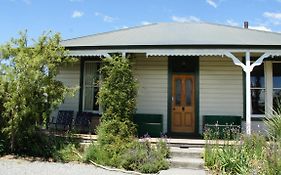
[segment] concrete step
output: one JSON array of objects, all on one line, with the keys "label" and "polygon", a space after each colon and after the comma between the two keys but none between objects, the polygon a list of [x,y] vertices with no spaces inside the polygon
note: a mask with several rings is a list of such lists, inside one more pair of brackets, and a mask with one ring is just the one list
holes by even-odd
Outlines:
[{"label": "concrete step", "polygon": [[188,158],[184,157],[186,158],[180,157],[173,157],[169,159],[170,164],[172,168],[183,168],[200,169],[204,169],[204,160],[200,158]]},{"label": "concrete step", "polygon": [[203,156],[204,149],[202,148],[184,148],[174,147],[170,147],[171,157],[175,157],[190,158],[202,158]]}]

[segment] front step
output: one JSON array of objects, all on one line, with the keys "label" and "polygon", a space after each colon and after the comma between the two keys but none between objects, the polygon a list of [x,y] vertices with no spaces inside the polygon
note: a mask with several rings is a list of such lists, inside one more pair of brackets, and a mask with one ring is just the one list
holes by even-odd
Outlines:
[{"label": "front step", "polygon": [[174,147],[170,147],[171,157],[182,157],[182,158],[186,157],[191,158],[201,158],[203,157],[203,153],[204,149],[202,148],[184,148]]},{"label": "front step", "polygon": [[203,159],[199,158],[195,158],[181,157],[171,157],[173,158],[169,159],[171,167],[176,168],[184,168],[199,169],[203,169],[204,167],[204,163]]},{"label": "front step", "polygon": [[170,147],[171,157],[169,160],[170,164],[172,168],[180,168],[199,169],[204,169],[204,163],[203,156],[204,150],[203,146],[199,146],[198,144],[198,147],[183,147],[185,148],[179,147]]}]

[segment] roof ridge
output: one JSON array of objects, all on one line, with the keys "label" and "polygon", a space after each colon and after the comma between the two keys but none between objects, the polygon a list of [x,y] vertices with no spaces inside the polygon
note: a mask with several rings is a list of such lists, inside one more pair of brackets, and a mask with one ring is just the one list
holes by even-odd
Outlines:
[{"label": "roof ridge", "polygon": [[150,23],[152,24],[143,25],[139,25],[126,28],[122,28],[115,30],[114,30],[103,32],[93,34],[85,35],[77,37],[66,39],[61,41],[63,42],[65,41],[77,39],[86,37],[97,36],[111,33],[115,33],[116,32],[129,30],[139,28],[150,26],[159,24],[161,23]]}]

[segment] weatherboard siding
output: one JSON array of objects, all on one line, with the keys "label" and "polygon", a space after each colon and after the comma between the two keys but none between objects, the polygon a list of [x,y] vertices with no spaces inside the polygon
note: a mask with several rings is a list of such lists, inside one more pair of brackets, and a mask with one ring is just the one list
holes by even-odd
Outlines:
[{"label": "weatherboard siding", "polygon": [[199,65],[200,69],[199,73],[200,89],[200,125],[200,132],[202,132],[203,121],[202,120],[204,115],[234,115],[243,116],[243,84],[242,71],[240,67],[234,65],[230,58],[222,57],[200,57]]},{"label": "weatherboard siding", "polygon": [[139,86],[137,101],[137,113],[156,114],[163,114],[163,130],[167,132],[167,112],[168,80],[168,61],[167,57],[150,57],[146,58],[145,55],[139,54],[132,61],[133,72],[138,82]]}]

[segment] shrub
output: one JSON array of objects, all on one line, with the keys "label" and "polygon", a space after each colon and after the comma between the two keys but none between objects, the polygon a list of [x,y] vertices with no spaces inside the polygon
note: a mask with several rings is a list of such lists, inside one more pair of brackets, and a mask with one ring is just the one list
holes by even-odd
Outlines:
[{"label": "shrub", "polygon": [[130,144],[129,148],[125,150],[125,151],[122,156],[122,167],[129,170],[139,171],[143,173],[155,173],[159,171],[160,170],[169,168],[168,167],[168,163],[166,159],[168,153],[168,149],[166,145],[163,141],[162,141],[158,143],[154,146],[147,140],[143,141],[145,142],[140,142],[136,141]]},{"label": "shrub", "polygon": [[[143,173],[155,173],[160,170],[168,168],[168,163],[166,159],[169,155],[169,150],[165,142],[163,141],[158,142],[156,145],[152,145],[148,140],[144,140],[140,142],[136,139],[129,143],[123,145],[119,150],[119,145],[114,145],[110,148],[106,147],[102,149],[94,143],[90,145],[85,152],[84,157],[84,162],[88,162],[92,160],[100,164],[108,165],[120,168],[123,168],[128,170],[139,171]],[[109,152],[108,150],[109,149],[113,152]]]},{"label": "shrub", "polygon": [[54,160],[63,162],[80,161],[81,161],[81,158],[76,154],[80,152],[77,149],[75,144],[71,143],[70,143],[68,144],[62,148],[54,152],[52,156]]},{"label": "shrub", "polygon": [[[263,163],[265,153],[265,149],[267,146],[266,140],[264,136],[256,134],[249,136],[242,136],[235,141],[225,141],[223,145],[215,144],[207,144],[205,147],[204,158],[206,166],[215,172],[221,174],[221,173],[234,174],[254,174],[261,171],[261,167]],[[215,143],[217,142],[212,142]]]},{"label": "shrub", "polygon": [[3,55],[0,59],[0,74],[4,74],[0,76],[0,100],[1,116],[5,119],[5,124],[1,130],[7,136],[10,150],[12,152],[18,152],[24,147],[31,146],[24,144],[29,142],[29,139],[33,140],[33,132],[36,132],[39,125],[44,124],[48,118],[52,110],[56,108],[64,99],[64,97],[74,90],[68,87],[67,87],[60,81],[55,79],[55,78],[59,71],[59,67],[68,63],[73,62],[73,60],[67,56],[67,51],[60,44],[60,38],[59,34],[50,35],[50,33],[46,33],[39,37],[38,41],[34,40],[31,46],[26,44],[30,43],[25,31],[18,39],[11,39],[11,41],[0,47],[0,51]]},{"label": "shrub", "polygon": [[274,111],[273,109],[273,114],[267,116],[265,123],[267,127],[268,133],[271,138],[271,139],[276,140],[281,140],[281,104],[279,99],[277,102],[277,107]]},{"label": "shrub", "polygon": [[132,73],[130,64],[128,59],[117,56],[112,56],[114,57],[104,59],[104,66],[102,69],[104,79],[98,95],[99,95],[98,100],[103,108],[103,113],[101,118],[101,122],[97,129],[98,138],[96,143],[91,144],[84,154],[84,161],[88,162],[91,160],[97,163],[105,165],[148,173],[157,172],[162,169],[166,169],[169,165],[165,159],[169,152],[166,143],[160,142],[155,146],[153,146],[147,141],[140,143],[135,137],[136,130],[132,120],[133,115],[135,112],[136,105],[137,85],[136,81]]}]

